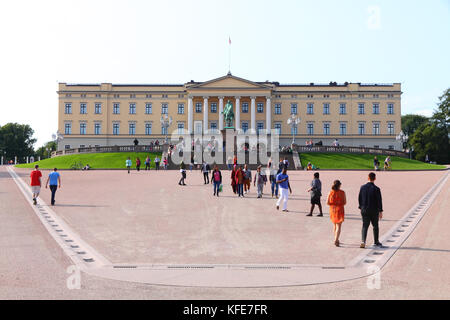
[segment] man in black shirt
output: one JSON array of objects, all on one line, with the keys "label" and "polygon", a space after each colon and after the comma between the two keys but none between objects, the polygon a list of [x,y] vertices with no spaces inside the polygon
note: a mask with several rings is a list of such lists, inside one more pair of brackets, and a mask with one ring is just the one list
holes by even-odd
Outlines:
[{"label": "man in black shirt", "polygon": [[362,231],[362,242],[359,248],[365,248],[365,244],[368,230],[370,223],[373,227],[374,238],[374,242],[375,246],[381,247],[382,245],[379,241],[379,227],[378,222],[382,217],[383,208],[382,207],[382,201],[380,189],[374,184],[376,177],[375,173],[371,172],[369,175],[369,182],[362,186],[361,186],[359,194],[359,208],[361,212],[363,224]]}]

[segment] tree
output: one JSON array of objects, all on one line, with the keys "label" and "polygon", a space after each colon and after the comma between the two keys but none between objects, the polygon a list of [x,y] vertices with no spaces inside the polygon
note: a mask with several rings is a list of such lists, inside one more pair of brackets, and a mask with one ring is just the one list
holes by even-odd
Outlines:
[{"label": "tree", "polygon": [[449,113],[450,99],[450,89],[447,89],[441,97],[439,97],[438,109],[434,111],[432,118],[418,127],[410,137],[409,144],[414,147],[415,159],[423,161],[428,154],[430,161],[435,161],[438,163],[446,164],[450,163],[450,158],[449,123],[450,117]]},{"label": "tree", "polygon": [[409,114],[401,117],[401,128],[404,133],[409,136],[411,136],[420,126],[421,125],[425,123],[429,120],[427,117],[421,115]]},{"label": "tree", "polygon": [[430,161],[436,161],[437,163],[446,164],[450,162],[449,154],[450,150],[448,133],[446,129],[438,126],[437,123],[424,123],[412,135],[409,142],[414,148],[415,157],[417,160],[424,161],[427,154]]},{"label": "tree", "polygon": [[19,159],[25,158],[34,154],[33,146],[36,141],[37,140],[32,138],[34,131],[29,125],[25,125],[16,123],[8,123],[0,128],[0,147],[2,155],[6,155],[6,159],[14,159],[15,155]]},{"label": "tree", "polygon": [[[51,154],[52,151],[56,151],[57,147],[57,145],[56,141],[50,141],[46,143],[41,147],[36,150],[36,156],[39,157],[39,156],[42,158],[49,158]],[[46,150],[48,149],[49,151]]]}]

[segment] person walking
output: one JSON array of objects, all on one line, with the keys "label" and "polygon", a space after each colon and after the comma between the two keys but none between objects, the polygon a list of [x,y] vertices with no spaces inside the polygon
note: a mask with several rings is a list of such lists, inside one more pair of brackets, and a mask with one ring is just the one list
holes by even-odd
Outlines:
[{"label": "person walking", "polygon": [[360,248],[365,248],[368,229],[371,223],[373,228],[374,241],[374,245],[378,247],[382,247],[382,243],[379,242],[379,220],[381,220],[383,216],[382,200],[380,188],[375,185],[374,183],[376,179],[376,174],[372,172],[368,176],[369,182],[362,186],[361,186],[358,198],[359,208],[361,211],[362,220],[363,224],[362,229],[362,240]]},{"label": "person walking", "polygon": [[346,197],[345,193],[341,188],[342,183],[338,180],[335,180],[332,185],[332,189],[328,195],[327,199],[327,203],[330,207],[330,218],[334,226],[333,231],[334,229],[334,242],[335,246],[339,247],[340,245],[339,239],[341,232],[342,228],[341,227],[344,220],[344,207],[346,204]]},{"label": "person walking", "polygon": [[375,155],[373,162],[374,168],[375,171],[379,171],[379,163],[380,165],[379,161]]},{"label": "person walking", "polygon": [[278,198],[279,186],[277,182],[276,181],[276,176],[281,172],[279,171],[278,171],[274,168],[272,168],[270,172],[269,181],[271,183],[271,187],[272,199],[275,195],[276,198]]},{"label": "person walking", "polygon": [[129,175],[131,167],[132,166],[132,162],[129,156],[126,161],[126,165],[128,172]]},{"label": "person walking", "polygon": [[236,177],[236,173],[237,169],[234,165],[231,173],[231,184],[234,195],[235,194],[237,193]]},{"label": "person walking", "polygon": [[167,157],[164,157],[163,163],[164,167],[164,170],[167,170],[168,168],[168,161]]},{"label": "person walking", "polygon": [[257,167],[257,172],[254,179],[254,187],[257,183],[257,198],[262,198],[263,190],[265,183],[266,185],[267,180],[266,176],[262,174],[262,167],[261,165]]},{"label": "person walking", "polygon": [[280,195],[278,201],[277,199],[276,207],[278,211],[280,205],[282,201],[283,203],[283,207],[282,211],[284,212],[288,212],[287,207],[289,193],[288,195],[288,189],[290,194],[292,192],[289,181],[289,177],[287,174],[287,170],[284,166],[281,173],[277,175],[276,179],[276,183],[279,184],[280,189]]},{"label": "person walking", "polygon": [[155,169],[158,170],[159,170],[160,162],[160,158],[157,156],[156,155],[154,162],[155,160]]},{"label": "person walking", "polygon": [[37,198],[40,194],[41,182],[42,173],[39,169],[39,165],[35,165],[35,169],[30,173],[30,177],[31,181],[30,184],[32,192],[32,196],[33,204],[37,206]]},{"label": "person walking", "polygon": [[150,166],[151,160],[149,156],[148,155],[145,161],[145,170],[147,170],[145,171],[150,170]]},{"label": "person walking", "polygon": [[140,171],[141,161],[139,157],[137,157],[136,160],[136,168],[138,172]]},{"label": "person walking", "polygon": [[247,194],[250,190],[251,183],[252,179],[252,174],[250,168],[249,170],[247,163],[246,165],[245,163],[243,172],[244,174],[244,194]]},{"label": "person walking", "polygon": [[60,175],[57,171],[57,168],[54,168],[54,171],[50,173],[46,182],[46,184],[45,188],[48,188],[49,183],[50,184],[51,196],[51,205],[53,206],[55,203],[55,196],[59,183],[59,188],[61,188],[61,180]]},{"label": "person walking", "polygon": [[241,166],[240,165],[236,171],[235,176],[237,189],[238,197],[244,197],[243,189],[244,179],[244,173]]},{"label": "person walking", "polygon": [[220,187],[222,183],[222,176],[220,171],[217,166],[218,165],[215,165],[211,177],[211,181],[213,182],[214,186],[214,195],[218,197],[219,197]]},{"label": "person walking", "polygon": [[316,216],[322,217],[323,215],[320,199],[322,195],[321,190],[322,186],[321,182],[319,178],[319,173],[317,172],[315,173],[314,174],[314,179],[312,180],[310,189],[308,189],[308,192],[310,192],[311,198],[311,204],[310,213],[306,216],[312,216],[316,203],[317,205],[320,213]]},{"label": "person walking", "polygon": [[209,172],[210,174],[209,166],[204,160],[201,167],[201,172],[203,173],[204,183],[205,184],[209,184]]},{"label": "person walking", "polygon": [[179,181],[179,185],[187,185],[185,184],[186,174],[186,170],[184,162],[181,162],[180,167],[180,169],[181,177]]},{"label": "person walking", "polygon": [[229,170],[230,172],[233,168],[233,166],[232,163],[233,161],[230,155],[227,160],[228,171]]}]

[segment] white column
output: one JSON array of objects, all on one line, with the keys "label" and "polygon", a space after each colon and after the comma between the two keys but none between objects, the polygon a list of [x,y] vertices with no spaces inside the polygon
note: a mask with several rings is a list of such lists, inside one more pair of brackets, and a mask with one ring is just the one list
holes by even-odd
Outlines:
[{"label": "white column", "polygon": [[240,129],[240,97],[235,97],[236,103],[235,120],[235,129],[238,130]]},{"label": "white column", "polygon": [[188,133],[191,134],[193,133],[193,101],[192,97],[188,97]]},{"label": "white column", "polygon": [[223,125],[223,101],[224,97],[219,97],[219,129],[220,131],[223,130],[224,126]]},{"label": "white column", "polygon": [[256,131],[256,107],[255,103],[256,97],[251,97],[251,125],[250,129]]},{"label": "white column", "polygon": [[269,134],[271,129],[272,128],[271,123],[271,99],[269,95],[267,98],[266,96],[266,129]]},{"label": "white column", "polygon": [[208,114],[209,110],[208,101],[208,97],[204,97],[203,110],[203,133],[206,133],[208,129]]},{"label": "white column", "polygon": [[1,156],[1,165],[3,165],[4,158],[5,157]]}]

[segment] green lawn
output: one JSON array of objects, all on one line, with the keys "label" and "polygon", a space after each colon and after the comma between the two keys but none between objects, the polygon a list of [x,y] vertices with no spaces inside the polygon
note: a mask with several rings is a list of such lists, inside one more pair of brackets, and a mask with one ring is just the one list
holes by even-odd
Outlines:
[{"label": "green lawn", "polygon": [[[310,162],[321,169],[362,169],[373,170],[373,160],[374,156],[369,154],[347,154],[325,153],[300,153],[301,166],[306,167],[309,161]],[[414,160],[405,159],[405,158],[391,156],[391,164],[392,170],[426,170],[445,169],[445,166],[439,165],[434,165]],[[380,163],[380,168],[382,170],[386,156],[377,156]]]},{"label": "green lawn", "polygon": [[20,164],[16,166],[19,168],[34,168],[35,163],[39,165],[41,169],[51,169],[55,168],[62,169],[70,169],[74,163],[80,162],[84,166],[88,163],[92,169],[115,169],[120,168],[125,169],[125,161],[129,156],[132,161],[134,168],[136,158],[139,157],[141,161],[141,168],[145,168],[144,162],[148,154],[151,159],[151,167],[155,168],[154,161],[156,154],[162,160],[161,153],[133,152],[121,152],[119,153],[100,153],[80,154],[60,156],[35,162],[28,164]]}]

